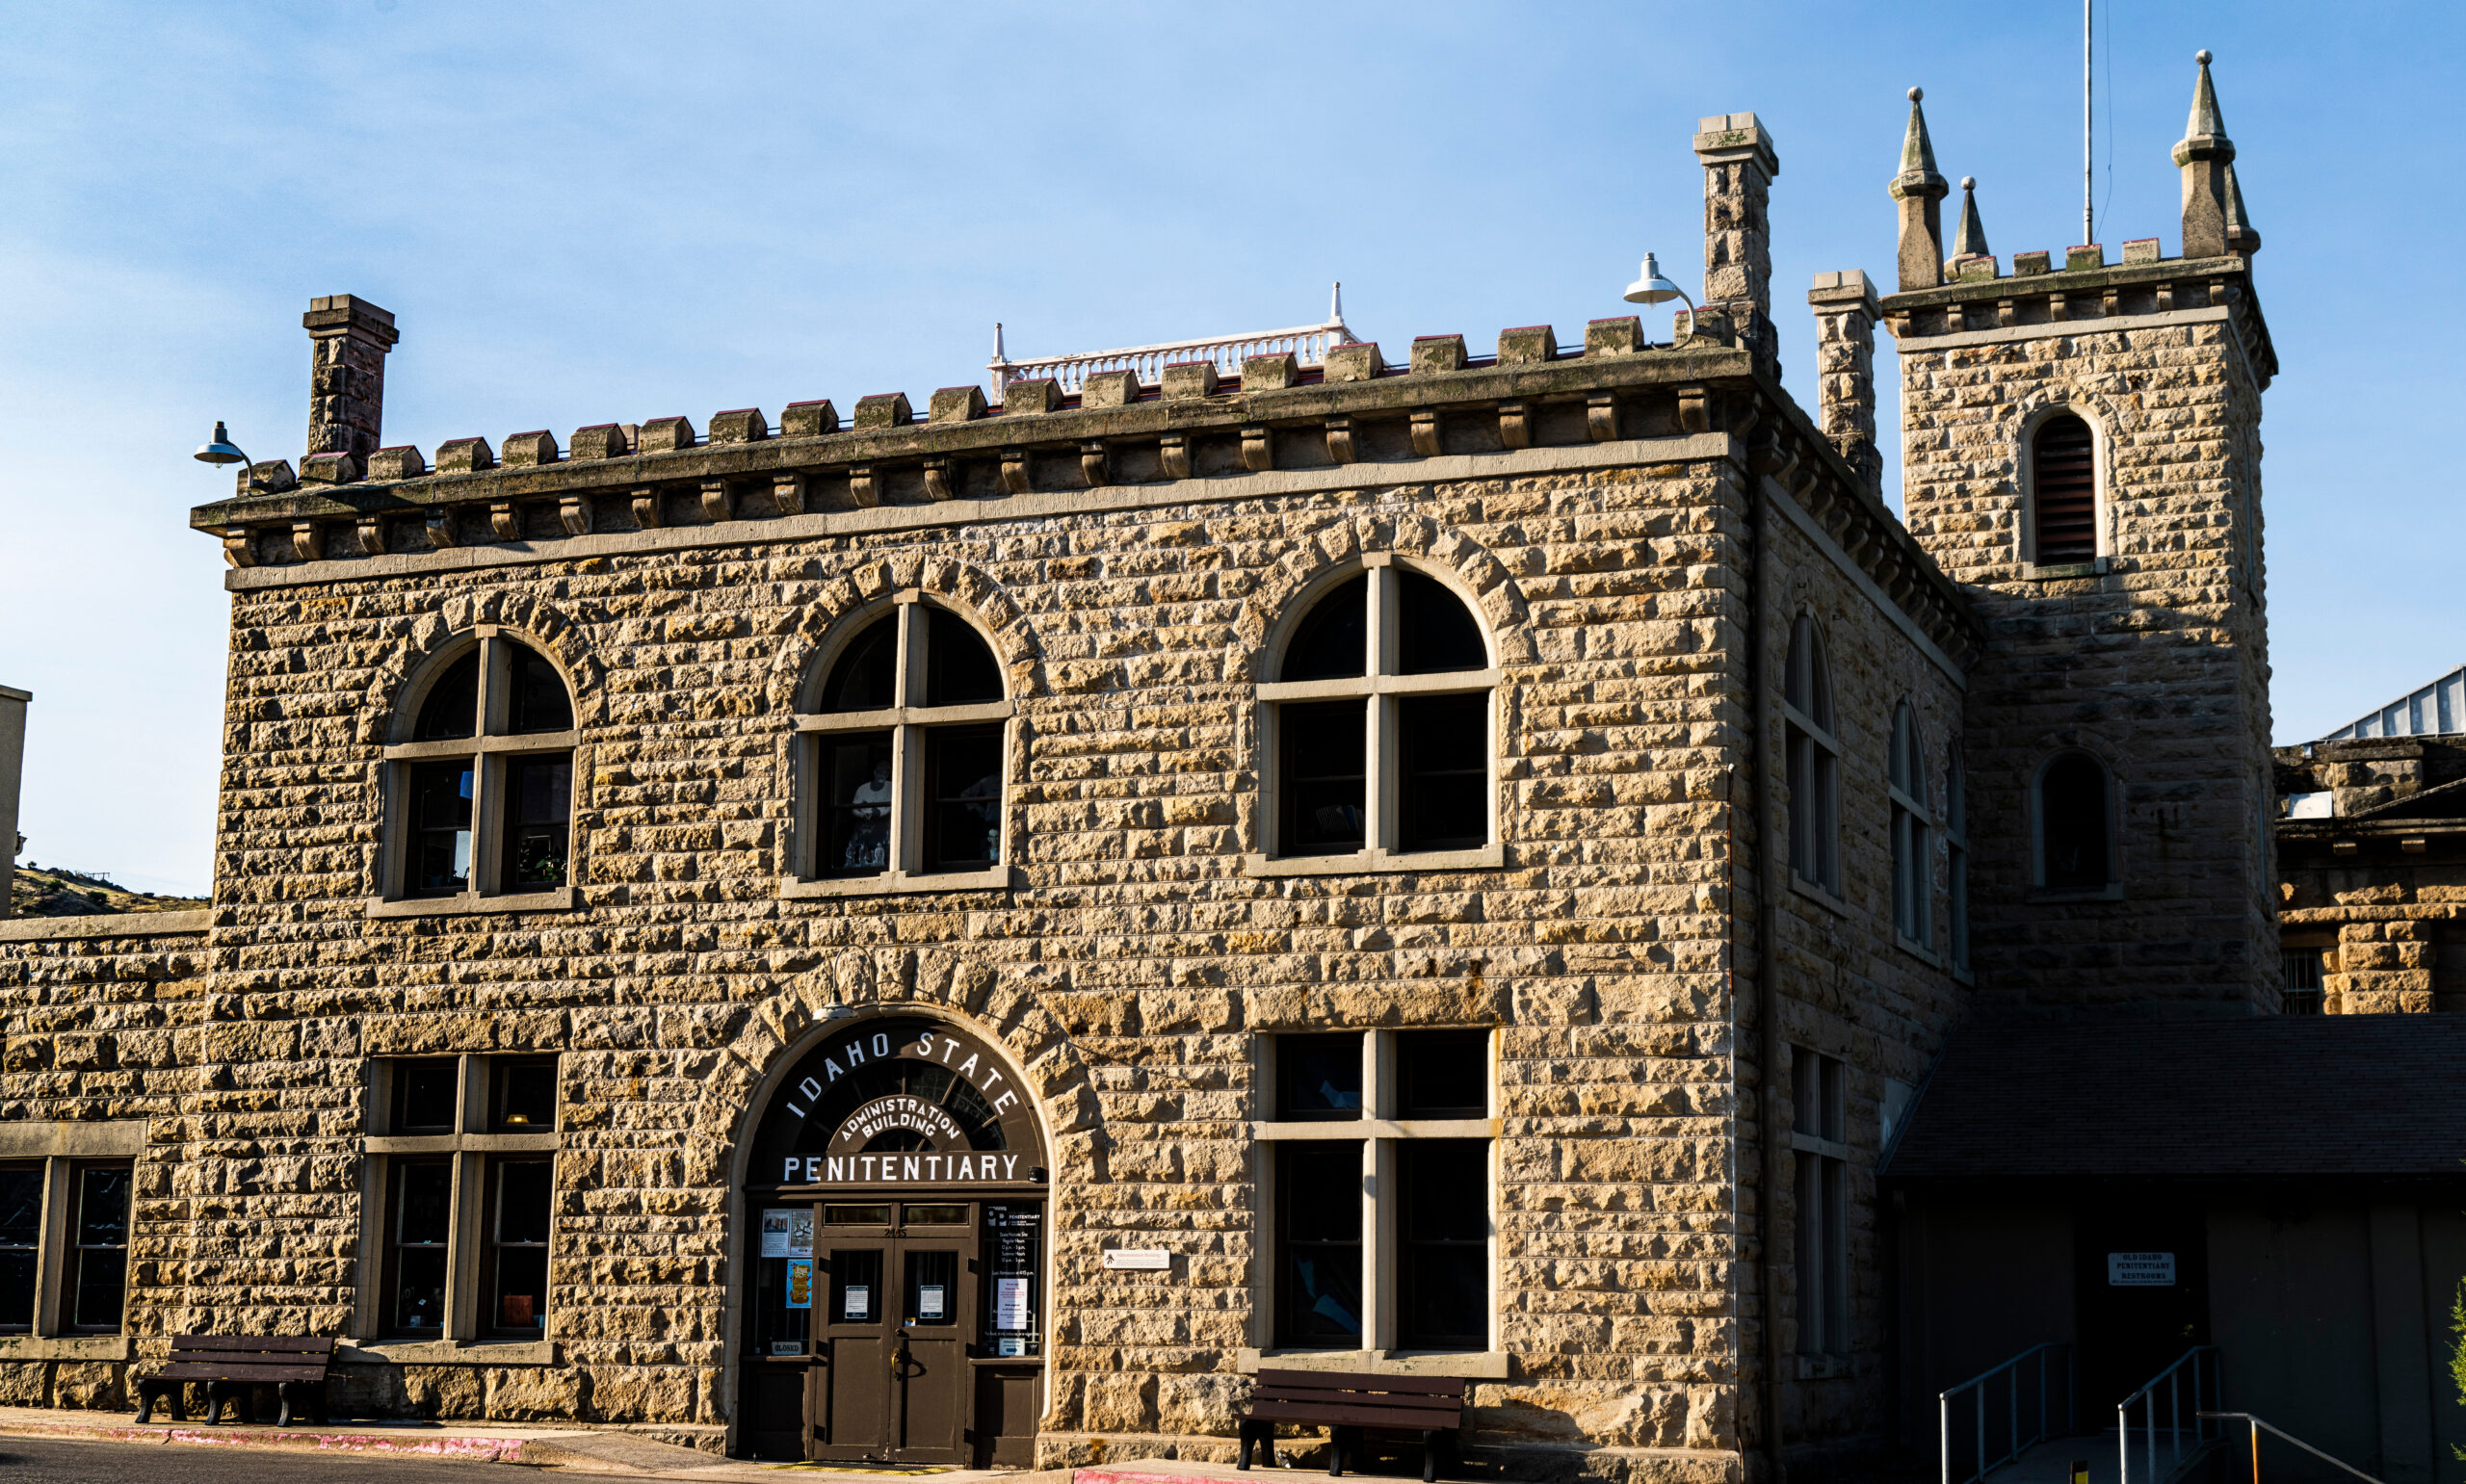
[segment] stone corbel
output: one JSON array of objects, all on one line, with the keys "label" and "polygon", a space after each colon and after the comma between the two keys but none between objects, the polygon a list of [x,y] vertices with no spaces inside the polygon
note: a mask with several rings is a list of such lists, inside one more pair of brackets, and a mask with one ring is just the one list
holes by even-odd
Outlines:
[{"label": "stone corbel", "polygon": [[559,517],[562,526],[569,535],[579,536],[590,534],[592,522],[591,503],[587,495],[570,494],[560,497]]},{"label": "stone corbel", "polygon": [[1240,431],[1240,456],[1245,467],[1252,472],[1267,472],[1273,467],[1272,444],[1271,430],[1261,424],[1243,427]]},{"label": "stone corbel", "polygon": [[774,473],[772,483],[772,499],[774,511],[781,515],[794,515],[802,513],[805,508],[808,487],[807,477],[804,473],[792,472],[788,473]]},{"label": "stone corbel", "polygon": [[1441,427],[1439,414],[1434,410],[1420,410],[1412,413],[1410,420],[1410,440],[1412,449],[1417,456],[1425,457],[1435,456],[1441,452]]},{"label": "stone corbel", "polygon": [[258,564],[251,533],[243,528],[225,534],[223,542],[226,562],[234,568],[251,568]]},{"label": "stone corbel", "polygon": [[1499,437],[1505,448],[1519,449],[1530,447],[1532,443],[1532,430],[1527,405],[1520,402],[1501,403],[1497,408]]},{"label": "stone corbel", "polygon": [[319,544],[316,525],[312,522],[300,522],[291,526],[291,538],[293,551],[298,560],[303,562],[319,560]]},{"label": "stone corbel", "polygon": [[1083,479],[1089,488],[1102,487],[1110,482],[1109,446],[1104,440],[1090,440],[1082,443],[1079,454],[1080,467]]},{"label": "stone corbel", "polygon": [[1679,422],[1683,430],[1692,433],[1703,433],[1711,430],[1711,400],[1708,388],[1701,384],[1687,384],[1677,388]]},{"label": "stone corbel", "polygon": [[2113,318],[2121,314],[2119,289],[2110,286],[2104,290],[2100,299],[2103,317]]},{"label": "stone corbel", "polygon": [[2158,312],[2170,312],[2174,307],[2174,284],[2170,281],[2162,281],[2155,286],[2155,307]]},{"label": "stone corbel", "polygon": [[1618,429],[1617,409],[1614,397],[1607,393],[1597,393],[1587,398],[1586,415],[1587,436],[1594,442],[1607,442],[1616,439]]},{"label": "stone corbel", "polygon": [[2068,297],[2064,292],[2058,291],[2051,294],[2049,298],[2049,313],[2051,321],[2061,322],[2069,319]]},{"label": "stone corbel", "polygon": [[1329,418],[1325,425],[1325,432],[1326,452],[1331,461],[1341,464],[1357,461],[1358,456],[1352,426],[1349,418]]},{"label": "stone corbel", "polygon": [[441,551],[455,548],[460,545],[454,522],[453,511],[450,507],[432,507],[426,517],[426,528],[429,540],[433,548]]},{"label": "stone corbel", "polygon": [[386,548],[381,517],[362,516],[355,524],[354,536],[356,546],[364,556],[382,556]]},{"label": "stone corbel", "polygon": [[1187,434],[1166,434],[1160,442],[1159,455],[1162,467],[1167,478],[1181,480],[1191,478],[1192,464]]},{"label": "stone corbel", "polygon": [[853,503],[860,507],[877,507],[879,503],[879,495],[872,467],[868,465],[854,465],[849,469],[851,496]]},{"label": "stone corbel", "polygon": [[1025,449],[1008,448],[1001,451],[999,471],[1001,483],[1008,494],[1022,495],[1030,493],[1032,488],[1029,456]]},{"label": "stone corbel", "polygon": [[1997,324],[1999,327],[2013,327],[2017,323],[2016,300],[2010,298],[2001,298],[1996,302]]},{"label": "stone corbel", "polygon": [[658,529],[664,524],[662,516],[662,504],[659,490],[654,486],[635,488],[631,493],[630,500],[633,516],[638,526],[645,530]]},{"label": "stone corbel", "polygon": [[937,502],[945,502],[954,498],[950,461],[947,457],[928,457],[923,464],[924,484],[929,497]]},{"label": "stone corbel", "polygon": [[495,502],[490,505],[489,515],[491,529],[499,540],[511,542],[519,539],[521,534],[519,515],[512,502]]},{"label": "stone corbel", "polygon": [[699,484],[699,503],[705,521],[711,524],[720,524],[736,518],[729,481],[722,479],[701,481]]}]

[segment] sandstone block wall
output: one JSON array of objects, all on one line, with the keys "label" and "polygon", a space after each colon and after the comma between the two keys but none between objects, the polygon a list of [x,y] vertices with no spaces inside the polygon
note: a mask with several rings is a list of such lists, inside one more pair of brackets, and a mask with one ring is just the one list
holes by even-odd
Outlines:
[{"label": "sandstone block wall", "polygon": [[2466,750],[2435,737],[2334,741],[2276,751],[2279,793],[2328,793],[2336,813],[2326,818],[2281,820],[2275,829],[2280,873],[2282,945],[2288,951],[2322,954],[2321,1007],[2325,1013],[2411,1013],[2466,1010],[2466,838],[2460,838],[2466,806],[2443,794],[2421,796],[2466,777]]}]

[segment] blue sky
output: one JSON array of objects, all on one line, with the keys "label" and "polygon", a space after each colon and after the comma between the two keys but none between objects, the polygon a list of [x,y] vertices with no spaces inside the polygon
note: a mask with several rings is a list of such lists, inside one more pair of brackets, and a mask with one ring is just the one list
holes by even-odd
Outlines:
[{"label": "blue sky", "polygon": [[[220,416],[255,458],[297,457],[304,435],[309,297],[354,292],[394,310],[404,336],[388,367],[386,441],[419,443],[727,408],[951,385],[979,378],[999,319],[1015,353],[1068,351],[1314,321],[1338,277],[1356,331],[1388,342],[1456,330],[1483,349],[1500,326],[1610,315],[1644,249],[1692,281],[1701,249],[1700,179],[1688,141],[1700,115],[1755,109],[1778,142],[1774,283],[1789,382],[1810,402],[1812,273],[1853,267],[1889,278],[1895,218],[1886,195],[1911,83],[1922,84],[1945,172],[1974,175],[1994,250],[2059,249],[2079,237],[2079,9],[2067,4],[1355,4],[691,7],[422,3],[19,4],[0,65],[0,145],[11,186],[0,226],[0,682],[34,690],[24,818],[30,860],[116,872],[126,884],[201,892],[209,878],[227,607],[216,543],[184,529],[185,510],[229,486],[187,456]],[[2458,304],[2446,256],[2461,236],[2457,153],[2466,9],[2436,6],[2100,3],[2101,239],[2177,238],[2178,184],[2165,152],[2183,131],[2197,47],[2209,46],[2262,251],[2257,279],[2282,363],[2265,424],[2276,736],[2308,739],[2466,659],[2456,635]]]}]

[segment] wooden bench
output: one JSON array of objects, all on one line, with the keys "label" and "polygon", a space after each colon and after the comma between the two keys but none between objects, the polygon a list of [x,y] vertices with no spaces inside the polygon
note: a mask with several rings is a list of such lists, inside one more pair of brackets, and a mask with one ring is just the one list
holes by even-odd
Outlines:
[{"label": "wooden bench", "polygon": [[1329,1475],[1341,1476],[1363,1430],[1418,1433],[1424,1449],[1423,1481],[1435,1484],[1442,1451],[1452,1453],[1462,1425],[1467,1383],[1461,1378],[1274,1369],[1258,1371],[1249,1406],[1239,1419],[1239,1470],[1250,1469],[1254,1443],[1264,1447],[1266,1466],[1275,1468],[1274,1427],[1277,1422],[1326,1426],[1330,1432]]},{"label": "wooden bench", "polygon": [[276,1426],[291,1425],[296,1402],[313,1397],[313,1416],[321,1425],[327,1420],[327,1381],[336,1342],[332,1338],[297,1337],[275,1338],[190,1335],[175,1338],[168,1364],[152,1374],[136,1379],[141,1403],[136,1422],[147,1423],[156,1398],[169,1394],[174,1420],[186,1421],[185,1385],[196,1381],[207,1384],[208,1425],[219,1423],[225,1398],[236,1400],[242,1423],[255,1422],[251,1390],[262,1383],[276,1386],[280,1404]]}]

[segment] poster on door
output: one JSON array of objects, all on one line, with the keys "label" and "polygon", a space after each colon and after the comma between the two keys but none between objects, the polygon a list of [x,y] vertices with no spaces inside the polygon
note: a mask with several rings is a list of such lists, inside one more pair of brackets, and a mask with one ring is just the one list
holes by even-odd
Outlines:
[{"label": "poster on door", "polygon": [[2108,1254],[2109,1281],[2111,1287],[2173,1287],[2176,1282],[2175,1255],[2170,1252],[2124,1252]]},{"label": "poster on door", "polygon": [[813,1254],[814,1213],[811,1207],[768,1209],[763,1211],[760,1226],[760,1256],[764,1258],[810,1258]]},{"label": "poster on door", "polygon": [[944,1321],[946,1317],[946,1285],[920,1285],[918,1291],[918,1317],[920,1321],[929,1322]]},{"label": "poster on door", "polygon": [[792,1310],[808,1310],[812,1307],[813,1263],[807,1260],[789,1260],[786,1270],[786,1292],[785,1307]]}]

